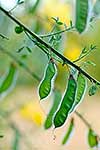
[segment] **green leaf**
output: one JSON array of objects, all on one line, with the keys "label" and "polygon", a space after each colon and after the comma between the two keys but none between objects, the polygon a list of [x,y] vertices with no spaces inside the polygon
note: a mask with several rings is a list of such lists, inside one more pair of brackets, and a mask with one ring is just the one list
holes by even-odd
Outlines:
[{"label": "green leaf", "polygon": [[18,130],[17,132],[17,128],[15,131],[15,135],[14,140],[12,144],[14,144],[12,146],[12,150],[19,150],[20,135]]},{"label": "green leaf", "polygon": [[16,26],[15,28],[15,32],[18,34],[22,33],[24,29],[23,28],[22,26]]},{"label": "green leaf", "polygon": [[20,48],[17,50],[17,53],[20,53],[24,48],[24,46]]},{"label": "green leaf", "polygon": [[96,91],[97,93],[97,89],[98,89],[96,84],[94,85],[92,85],[89,90],[89,96],[95,95]]},{"label": "green leaf", "polygon": [[59,21],[56,23],[59,25],[63,25],[63,22]]},{"label": "green leaf", "polygon": [[51,61],[50,61],[46,68],[46,69],[43,80],[42,81],[39,87],[39,93],[40,99],[46,98],[50,93],[52,88],[52,84],[53,84],[52,80],[56,74],[56,68],[55,64]]},{"label": "green leaf", "polygon": [[60,91],[56,90],[54,93],[54,95],[53,104],[49,113],[47,116],[44,126],[46,130],[47,129],[51,127],[53,123],[52,120],[53,122],[53,117],[58,108],[59,105],[61,100],[61,95]]},{"label": "green leaf", "polygon": [[6,93],[9,89],[13,88],[11,87],[15,85],[16,77],[17,70],[15,64],[12,63],[10,66],[8,73],[6,75],[2,80],[0,84],[0,95],[4,93],[5,91]]},{"label": "green leaf", "polygon": [[66,134],[65,135],[62,142],[63,145],[66,144],[70,137],[72,132],[73,132],[74,126],[74,119],[72,118],[70,122],[70,124]]},{"label": "green leaf", "polygon": [[19,5],[25,2],[23,1],[25,0],[18,0],[17,3]]},{"label": "green leaf", "polygon": [[88,143],[91,148],[96,147],[98,144],[97,137],[95,133],[94,133],[92,129],[89,129],[88,134]]},{"label": "green leaf", "polygon": [[91,61],[90,61],[83,62],[87,65],[90,65],[95,66],[97,65],[93,62]]},{"label": "green leaf", "polygon": [[54,124],[55,128],[62,126],[65,122],[68,117],[70,110],[71,110],[75,100],[75,96],[77,87],[76,81],[71,73],[68,80],[68,84],[63,97],[59,108],[57,112],[54,117]]},{"label": "green leaf", "polygon": [[85,77],[81,74],[79,72],[77,79],[77,88],[75,100],[72,108],[70,112],[71,112],[76,109],[76,108],[82,101],[86,92],[87,87],[87,83]]},{"label": "green leaf", "polygon": [[76,28],[79,32],[80,33],[84,31],[85,30],[88,18],[89,8],[89,4],[88,0],[76,0],[76,17],[75,26]]},{"label": "green leaf", "polygon": [[29,53],[33,52],[32,51],[31,48],[27,47],[26,47]]},{"label": "green leaf", "polygon": [[1,135],[0,134],[0,138],[3,138],[5,136]]}]

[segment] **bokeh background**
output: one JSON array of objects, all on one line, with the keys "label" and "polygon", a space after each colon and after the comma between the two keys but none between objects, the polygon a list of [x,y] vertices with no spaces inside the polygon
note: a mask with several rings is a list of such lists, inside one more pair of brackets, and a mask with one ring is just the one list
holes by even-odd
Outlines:
[{"label": "bokeh background", "polygon": [[[62,139],[68,127],[70,118],[69,119],[64,126],[60,128],[55,131],[56,138],[57,139],[53,140],[53,127],[46,131],[44,128],[44,123],[46,116],[50,109],[52,104],[52,95],[46,100],[40,103],[39,101],[38,90],[39,82],[35,79],[30,76],[22,67],[17,65],[18,71],[18,77],[17,82],[15,88],[2,99],[0,99],[0,134],[5,135],[0,141],[0,150],[14,150],[13,145],[15,138],[15,127],[19,130],[21,135],[19,140],[18,149],[29,150],[52,150],[50,149],[59,150],[90,150],[90,149],[87,143],[87,133],[88,129],[80,119],[73,113],[72,115],[75,119],[75,128],[73,134],[71,138],[64,147],[61,143]],[[64,22],[68,27],[70,24],[70,20],[75,21],[75,0],[38,0],[37,6],[34,8],[36,1],[34,0],[25,0],[25,2],[14,9],[12,13],[33,31],[38,34],[42,35],[50,32],[54,23],[51,17],[59,17],[60,21]],[[46,65],[48,61],[46,55],[40,50],[28,39],[24,33],[22,33],[19,35],[15,33],[15,28],[16,24],[8,18],[0,11],[0,33],[1,33],[9,38],[9,40],[3,39],[0,36],[0,44],[3,48],[12,53],[19,59],[29,67],[31,71],[35,73],[42,79],[44,71]],[[99,37],[100,29],[100,18],[97,17],[88,25],[86,30],[80,35],[77,31],[73,31],[65,32],[62,40],[58,48],[60,52],[73,61],[78,57],[81,51],[85,46],[96,45],[97,49],[90,54],[84,61],[91,60],[96,64],[96,67],[90,65],[85,70],[98,80],[100,80],[100,35]],[[99,118],[100,110],[100,93],[99,89],[95,96],[89,97],[88,94],[88,89],[84,100],[78,108],[78,111],[87,119],[98,134],[100,134],[100,122]],[[64,91],[66,79],[67,69],[63,67],[58,64],[58,75],[56,81],[56,85],[59,90]],[[0,79],[6,72],[10,64],[15,61],[4,53],[0,51]],[[5,9],[10,10],[16,5],[16,0],[0,0],[0,3]],[[27,45],[32,51],[30,54],[25,47],[20,53],[17,52],[22,46],[26,47]],[[63,26],[60,27],[63,29]],[[91,3],[95,1],[91,1]]]}]

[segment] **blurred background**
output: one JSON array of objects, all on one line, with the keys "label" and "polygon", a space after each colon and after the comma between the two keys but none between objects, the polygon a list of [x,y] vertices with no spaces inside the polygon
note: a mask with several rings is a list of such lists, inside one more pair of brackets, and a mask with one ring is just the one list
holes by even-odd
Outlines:
[{"label": "blurred background", "polygon": [[[72,115],[75,119],[75,128],[73,134],[71,138],[66,145],[63,146],[61,143],[64,135],[68,128],[70,117],[64,126],[54,131],[57,139],[53,140],[53,127],[47,130],[44,129],[44,122],[49,111],[52,105],[53,93],[45,100],[40,103],[39,100],[38,90],[39,82],[29,74],[29,72],[24,69],[14,61],[15,58],[6,53],[14,54],[13,55],[30,69],[30,71],[42,78],[44,73],[45,67],[48,61],[47,56],[38,48],[32,43],[24,33],[16,34],[15,31],[16,24],[12,21],[0,11],[0,35],[6,36],[4,37],[0,36],[0,49],[4,49],[4,51],[0,50],[0,82],[7,72],[11,63],[15,63],[17,67],[17,75],[16,86],[11,90],[2,96],[0,94],[0,135],[3,135],[4,137],[0,139],[0,150],[40,150],[52,150],[50,149],[59,150],[90,150],[90,149],[87,143],[87,133],[88,129],[80,119],[73,113]],[[64,23],[69,27],[71,19],[74,24],[75,20],[75,0],[25,0],[25,2],[17,6],[16,7],[17,1],[15,0],[0,0],[1,6],[12,13],[27,26],[33,31],[39,35],[43,35],[49,33],[52,29],[55,22],[51,17],[59,17],[59,20]],[[100,18],[96,17],[87,27],[85,31],[80,35],[77,31],[73,30],[64,33],[61,40],[60,44],[57,45],[57,49],[67,57],[73,61],[78,58],[82,50],[85,46],[96,45],[97,49],[91,53],[88,57],[85,58],[85,61],[89,60],[96,64],[96,67],[91,65],[87,66],[85,70],[98,80],[100,80],[100,40],[99,36],[100,28]],[[88,89],[84,100],[78,108],[78,111],[87,119],[98,134],[100,134],[100,122],[99,118],[100,110],[99,108],[100,104],[100,90],[92,97],[88,96]],[[66,86],[65,84],[67,76],[67,69],[58,64],[58,73],[55,85],[62,93]],[[17,143],[17,149],[14,148],[14,143]],[[64,29],[63,24],[59,28]],[[96,1],[91,0],[91,4]]]}]

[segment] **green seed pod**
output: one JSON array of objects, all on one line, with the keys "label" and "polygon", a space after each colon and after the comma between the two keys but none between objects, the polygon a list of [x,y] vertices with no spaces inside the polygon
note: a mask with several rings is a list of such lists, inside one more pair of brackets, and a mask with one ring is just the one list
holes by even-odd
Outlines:
[{"label": "green seed pod", "polygon": [[87,85],[87,83],[85,77],[81,74],[79,72],[77,80],[77,89],[76,94],[75,101],[72,108],[70,112],[71,112],[76,109],[76,108],[82,101],[84,97],[86,91]]},{"label": "green seed pod", "polygon": [[58,108],[59,105],[61,100],[61,95],[60,91],[56,90],[54,94],[53,104],[51,109],[48,115],[47,116],[44,126],[46,130],[47,129],[51,127],[53,122],[51,121],[53,121],[53,117]]},{"label": "green seed pod", "polygon": [[89,1],[87,0],[76,0],[76,18],[75,25],[77,29],[79,32],[79,33],[83,32],[86,27],[87,22],[88,18],[89,10]]},{"label": "green seed pod", "polygon": [[52,62],[50,62],[47,66],[46,71],[44,77],[44,78],[41,83],[39,87],[39,93],[40,99],[42,99],[48,96],[49,95],[52,88],[52,80],[56,73],[56,67],[54,63]]},{"label": "green seed pod", "polygon": [[65,135],[62,142],[63,145],[66,144],[70,137],[72,132],[73,132],[74,126],[74,119],[72,118],[70,122],[70,124],[66,134]]},{"label": "green seed pod", "polygon": [[75,97],[77,86],[76,82],[72,74],[70,74],[68,82],[67,90],[65,92],[63,99],[62,99],[60,107],[57,112],[55,116],[54,117],[54,124],[55,128],[62,126],[65,122],[71,109],[72,109],[73,104],[75,100]]},{"label": "green seed pod", "polygon": [[10,66],[10,67],[6,76],[1,80],[0,89],[0,95],[4,93],[5,92],[7,92],[10,88],[11,90],[12,86],[14,86],[16,79],[16,75],[17,71],[16,66],[12,63]]},{"label": "green seed pod", "polygon": [[91,148],[96,147],[98,144],[97,136],[96,135],[92,129],[89,129],[88,134],[88,143]]}]

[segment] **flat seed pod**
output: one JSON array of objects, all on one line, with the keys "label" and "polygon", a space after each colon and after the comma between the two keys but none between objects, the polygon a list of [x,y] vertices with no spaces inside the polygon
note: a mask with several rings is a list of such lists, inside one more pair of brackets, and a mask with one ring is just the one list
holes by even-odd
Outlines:
[{"label": "flat seed pod", "polygon": [[90,130],[89,128],[88,135],[88,143],[91,148],[96,147],[98,144],[97,137],[91,128]]},{"label": "flat seed pod", "polygon": [[89,8],[89,1],[87,0],[76,0],[76,17],[75,26],[76,28],[79,32],[80,33],[84,31],[85,30],[88,18]]},{"label": "flat seed pod", "polygon": [[66,144],[70,137],[74,127],[74,119],[72,118],[70,122],[70,124],[66,134],[65,135],[62,142],[63,145]]},{"label": "flat seed pod", "polygon": [[75,97],[77,86],[76,82],[72,74],[70,74],[68,81],[68,85],[64,95],[62,99],[61,104],[57,112],[54,117],[54,124],[55,128],[62,126],[65,122],[71,109],[72,109],[73,104],[75,100]]},{"label": "flat seed pod", "polygon": [[71,111],[70,111],[71,113],[74,109],[75,111],[75,109],[82,101],[84,97],[86,91],[87,85],[87,83],[85,77],[81,74],[79,72],[77,79],[77,88],[75,100]]},{"label": "flat seed pod", "polygon": [[10,67],[6,76],[1,80],[0,89],[0,95],[4,93],[5,91],[6,93],[9,89],[13,88],[11,87],[15,85],[16,77],[17,70],[16,66],[12,63],[10,66]]},{"label": "flat seed pod", "polygon": [[51,109],[48,115],[47,116],[44,126],[46,130],[47,129],[51,127],[53,122],[51,121],[53,121],[53,117],[58,108],[59,105],[61,100],[61,93],[60,92],[56,90],[54,94],[53,104]]},{"label": "flat seed pod", "polygon": [[39,93],[40,99],[46,98],[50,93],[50,92],[52,88],[52,80],[53,78],[56,74],[56,67],[54,63],[52,62],[50,62],[47,66],[45,73],[44,78],[40,84],[39,89]]}]

